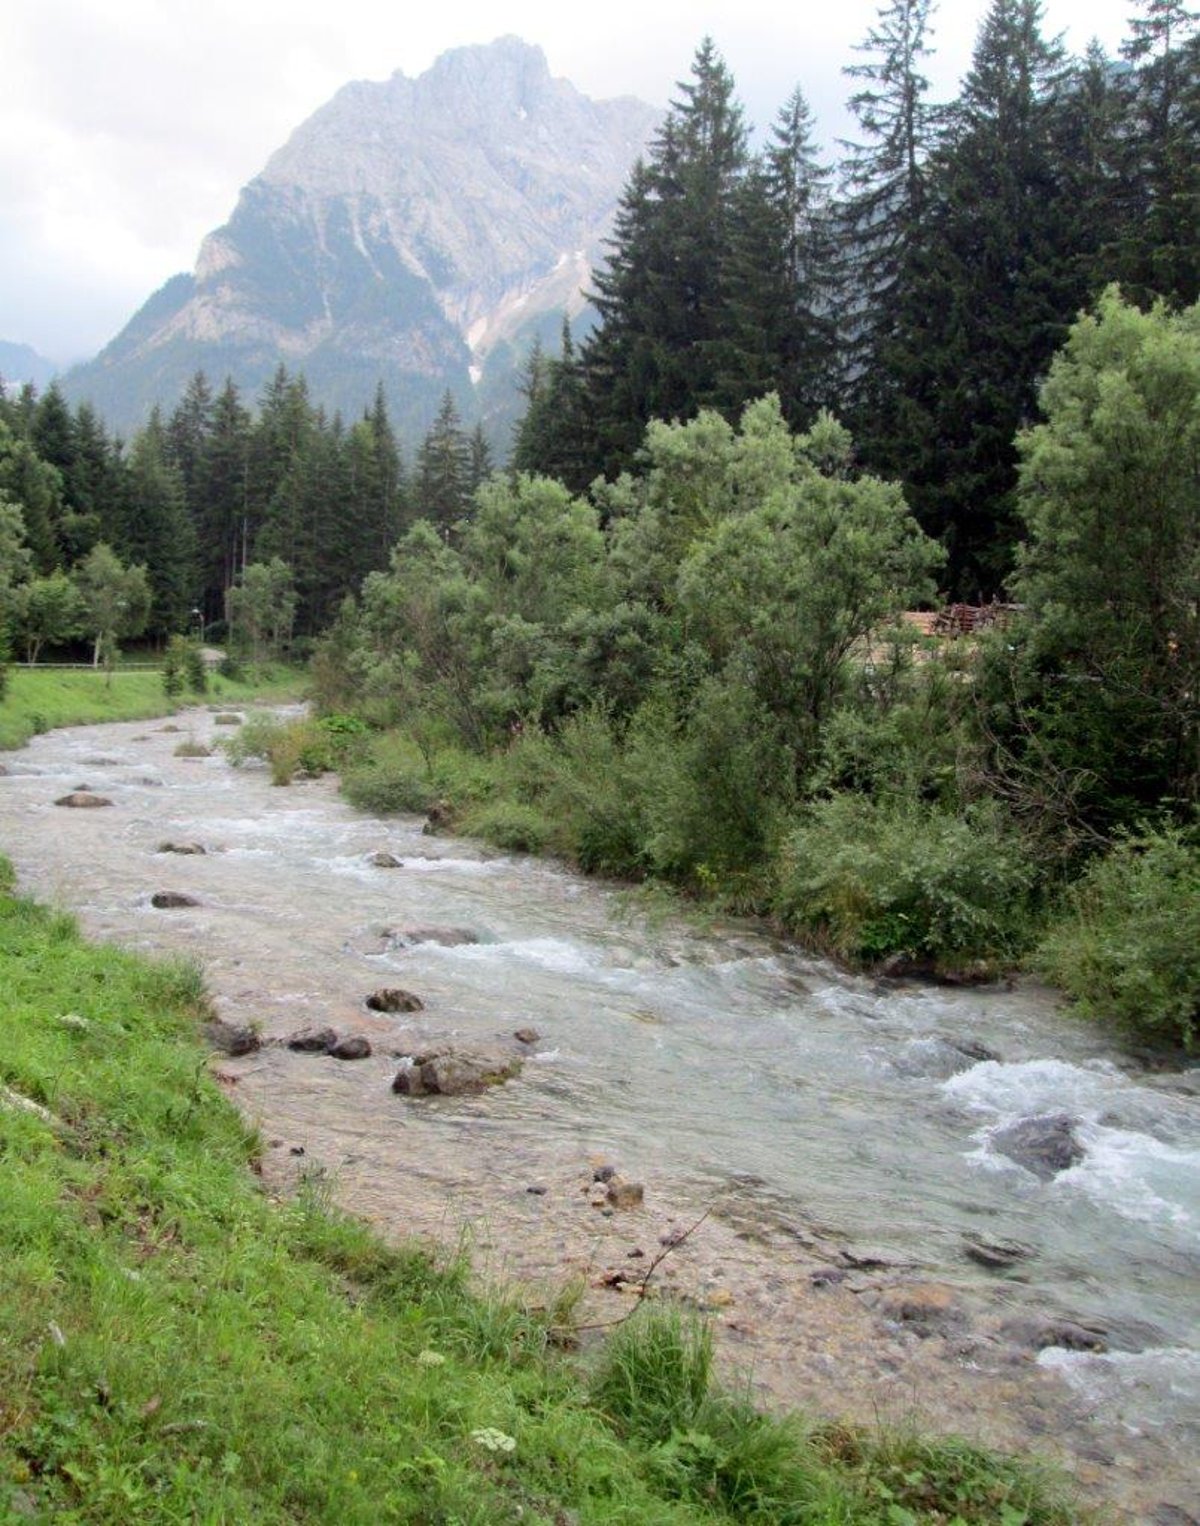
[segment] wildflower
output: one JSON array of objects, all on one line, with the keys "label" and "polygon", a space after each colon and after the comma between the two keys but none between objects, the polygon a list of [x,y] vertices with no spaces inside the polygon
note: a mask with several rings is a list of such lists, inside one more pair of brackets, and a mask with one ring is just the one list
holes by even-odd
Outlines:
[{"label": "wildflower", "polygon": [[444,1355],[431,1349],[425,1349],[420,1352],[416,1359],[418,1365],[430,1368],[435,1368],[444,1365],[446,1360]]},{"label": "wildflower", "polygon": [[487,1427],[471,1431],[471,1439],[489,1451],[510,1453],[515,1450],[516,1442],[515,1438],[495,1428]]}]

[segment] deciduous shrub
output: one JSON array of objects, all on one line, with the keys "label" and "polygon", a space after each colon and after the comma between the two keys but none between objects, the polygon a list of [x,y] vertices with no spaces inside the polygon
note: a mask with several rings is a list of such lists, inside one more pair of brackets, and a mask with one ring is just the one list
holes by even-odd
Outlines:
[{"label": "deciduous shrub", "polygon": [[1123,837],[1107,856],[1094,862],[1068,894],[1062,915],[1040,945],[1035,960],[1043,972],[1073,998],[1079,1011],[1090,1016],[1113,1019],[1136,1033],[1196,1047],[1200,1031],[1200,845],[1178,829]]},{"label": "deciduous shrub", "polygon": [[877,801],[857,795],[838,794],[811,805],[786,841],[779,868],[774,910],[788,926],[849,961],[869,963],[893,955],[946,966],[977,960],[1002,961],[1017,954],[1029,937],[1029,903],[1037,875],[1021,840],[1003,827],[998,811],[978,807],[961,816],[908,801]]}]

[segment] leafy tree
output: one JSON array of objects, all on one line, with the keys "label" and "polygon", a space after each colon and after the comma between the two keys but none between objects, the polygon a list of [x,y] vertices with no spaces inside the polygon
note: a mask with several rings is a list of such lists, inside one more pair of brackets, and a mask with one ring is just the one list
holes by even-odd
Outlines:
[{"label": "leafy tree", "polygon": [[[855,645],[896,618],[909,602],[931,594],[930,575],[939,562],[937,548],[918,530],[898,485],[867,476],[852,480],[843,469],[851,454],[849,436],[826,414],[810,433],[794,441],[794,464],[788,484],[722,519],[693,548],[679,571],[680,602],[692,635],[701,641],[716,671],[742,673],[780,729],[802,774],[811,766],[820,732],[846,682],[848,658]],[[774,408],[775,421],[761,418],[756,423],[787,435],[773,399],[757,409]]]},{"label": "leafy tree", "polygon": [[142,565],[125,566],[106,543],[100,542],[92,549],[71,575],[80,597],[81,627],[92,634],[94,667],[104,663],[109,684],[119,653],[119,641],[142,633],[150,616],[153,595],[146,569]]},{"label": "leafy tree", "polygon": [[62,645],[73,639],[82,630],[82,613],[79,589],[66,573],[60,571],[41,578],[35,578],[18,586],[15,591],[14,630],[25,651],[25,661],[36,663],[44,645]]},{"label": "leafy tree", "polygon": [[[1079,780],[1078,811],[1100,828],[1132,821],[1163,800],[1183,813],[1200,798],[1200,520],[1196,511],[1200,456],[1200,305],[1174,316],[1161,303],[1145,314],[1123,301],[1115,288],[1105,294],[1096,312],[1077,321],[1040,394],[1046,421],[1021,435],[1020,509],[1029,534],[1016,586],[1029,614],[1019,648],[1014,692],[1049,760]],[[1017,717],[1007,723],[1018,739],[1023,732]]]},{"label": "leafy tree", "polygon": [[250,645],[254,663],[260,663],[268,656],[279,656],[290,637],[297,604],[292,571],[280,558],[274,557],[268,562],[252,562],[243,569],[227,596],[229,629]]}]

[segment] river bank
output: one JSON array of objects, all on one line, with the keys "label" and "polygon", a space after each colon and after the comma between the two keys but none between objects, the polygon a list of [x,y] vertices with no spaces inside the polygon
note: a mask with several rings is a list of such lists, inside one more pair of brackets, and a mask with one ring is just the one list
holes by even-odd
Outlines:
[{"label": "river bank", "polygon": [[[276,1039],[317,1021],[368,1036],[376,1053],[355,1066],[273,1045],[218,1065],[225,1089],[264,1130],[266,1179],[281,1192],[313,1183],[394,1238],[415,1233],[452,1241],[469,1225],[482,1274],[541,1284],[549,1300],[572,1275],[588,1286],[588,1323],[619,1317],[634,1296],[639,1271],[706,1213],[704,1221],[660,1262],[654,1281],[715,1318],[725,1361],[776,1403],[960,1431],[967,1415],[979,1440],[1060,1457],[1092,1498],[1112,1501],[1127,1520],[1185,1521],[1190,1487],[1179,1413],[1131,1410],[1129,1384],[1097,1397],[1105,1382],[1142,1363],[1135,1388],[1165,1391],[1154,1375],[1188,1347],[1171,1321],[1189,1264],[1186,1239],[1154,1221],[1125,1221],[1111,1203],[1100,1216],[1083,1182],[1029,1183],[998,1161],[976,1164],[1004,1088],[1079,1095],[1092,1178],[1119,1128],[1099,1116],[1125,1108],[1124,1131],[1186,1154],[1195,1099],[1121,1073],[1093,1036],[1066,1029],[1056,1056],[1047,1055],[1053,1005],[1038,993],[878,991],[736,928],[713,938],[673,924],[650,931],[623,916],[618,897],[544,864],[484,854],[455,840],[422,838],[419,821],[371,822],[337,801],[328,780],[277,791],[256,770],[231,771],[221,758],[176,758],[179,733],[118,727],[38,739],[5,782],[1,827],[30,889],[83,908],[87,928],[146,948],[186,951],[203,960],[221,1017]],[[498,1042],[525,1025],[542,1034],[520,1080],[475,1099],[407,1101],[390,1094],[397,1050],[427,1041]],[[1114,1265],[1140,1237],[1149,1250],[1129,1291],[1111,1287],[1090,1246],[1067,1239],[1083,1231],[1115,1236]],[[962,1255],[965,1229],[1035,1248],[1027,1265],[991,1274]],[[593,1207],[592,1175],[609,1164],[645,1186],[641,1208]],[[393,982],[420,992],[425,1010],[405,1018],[367,1013],[363,996]],[[116,810],[63,814],[51,800],[81,782],[112,796]],[[395,936],[422,926],[464,927],[475,939],[453,946]],[[164,839],[196,840],[210,851],[190,857],[156,854]],[[192,895],[199,905],[162,912],[150,901],[158,890]],[[1112,1348],[1098,1354],[1042,1341],[1057,1320],[1062,1338]],[[211,713],[184,722],[202,744],[215,735]],[[997,1059],[949,1053],[974,1035]],[[845,1068],[849,1034],[858,1033],[855,1074]],[[404,866],[390,871],[369,861],[385,850]],[[1132,1117],[1156,1102],[1162,1117]]]}]

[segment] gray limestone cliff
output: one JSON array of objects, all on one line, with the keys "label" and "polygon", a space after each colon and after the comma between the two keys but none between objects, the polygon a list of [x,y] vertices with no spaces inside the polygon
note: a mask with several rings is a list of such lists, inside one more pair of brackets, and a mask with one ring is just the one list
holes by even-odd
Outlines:
[{"label": "gray limestone cliff", "polygon": [[174,277],[152,297],[96,359],[66,377],[67,395],[92,400],[109,423],[126,430],[142,421],[155,401],[170,407],[198,368],[216,388],[230,374],[250,402],[280,362],[306,375],[314,400],[353,416],[367,406],[381,380],[397,427],[411,440],[424,429],[448,386],[468,418],[511,415],[516,360],[535,332],[555,346],[562,313],[577,314],[630,168],[660,119],[656,109],[631,98],[595,102],[550,74],[542,50],[507,37],[445,53],[420,77],[348,84],[301,126],[242,192],[230,220],[203,241],[193,273]]}]

